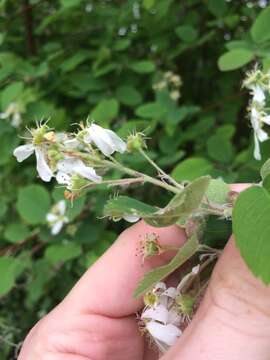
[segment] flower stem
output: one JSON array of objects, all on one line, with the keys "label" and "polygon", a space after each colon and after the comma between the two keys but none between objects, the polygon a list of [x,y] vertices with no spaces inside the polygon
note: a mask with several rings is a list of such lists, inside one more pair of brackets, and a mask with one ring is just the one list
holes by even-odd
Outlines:
[{"label": "flower stem", "polygon": [[183,186],[174,180],[171,176],[164,172],[164,170],[159,167],[146,153],[143,149],[140,149],[139,151],[142,156],[157,170],[159,174],[163,175],[164,179],[167,179],[170,183],[174,185],[178,188],[182,189],[185,187]]},{"label": "flower stem", "polygon": [[178,194],[182,191],[180,189],[176,187],[163,182],[150,176],[140,172],[134,170],[124,166],[122,164],[112,157],[110,157],[110,161],[104,161],[109,167],[117,169],[123,172],[132,176],[132,177],[143,178],[145,182],[148,182],[165,189],[176,194]]}]

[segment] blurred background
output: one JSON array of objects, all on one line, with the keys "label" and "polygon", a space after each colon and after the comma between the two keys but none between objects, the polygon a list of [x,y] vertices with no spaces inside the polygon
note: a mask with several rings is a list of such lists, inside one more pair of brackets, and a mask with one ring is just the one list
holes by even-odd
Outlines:
[{"label": "blurred background", "polygon": [[[113,190],[104,188],[90,191],[84,196],[75,201],[73,207],[66,203],[68,221],[58,234],[52,235],[45,218],[53,205],[64,198],[62,189],[53,182],[46,184],[37,178],[34,156],[19,165],[12,155],[14,148],[24,141],[20,138],[28,135],[25,127],[32,128],[37,120],[50,119],[49,126],[59,131],[73,131],[76,123],[90,119],[103,126],[111,128],[124,138],[133,131],[143,131],[149,138],[149,156],[177,180],[190,180],[205,174],[223,178],[227,182],[244,182],[257,180],[258,169],[270,150],[269,140],[262,145],[263,159],[260,163],[253,159],[253,139],[246,112],[248,96],[241,86],[245,73],[257,61],[267,69],[270,65],[270,10],[261,36],[252,36],[250,28],[262,10],[268,6],[268,1],[185,0],[91,0],[0,0],[0,268],[0,360],[14,360],[22,340],[31,326],[61,300],[84,271],[104,252],[127,225],[123,221],[115,223],[101,217],[106,199],[114,194]],[[132,187],[124,192],[159,207],[167,201],[167,194],[148,185],[143,187]],[[150,174],[155,174],[143,159],[135,154],[126,156],[125,161],[132,167]],[[216,237],[213,224],[209,232],[211,237]]]}]

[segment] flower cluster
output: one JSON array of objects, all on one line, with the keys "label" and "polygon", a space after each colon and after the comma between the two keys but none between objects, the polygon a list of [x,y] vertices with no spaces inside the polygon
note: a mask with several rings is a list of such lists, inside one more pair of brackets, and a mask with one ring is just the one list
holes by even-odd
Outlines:
[{"label": "flower cluster", "polygon": [[196,296],[192,295],[185,291],[185,287],[193,278],[198,276],[200,268],[199,264],[198,266],[192,268],[191,272],[184,276],[177,287],[171,287],[167,288],[164,282],[157,283],[152,290],[145,294],[144,299],[145,306],[141,315],[141,320],[143,324],[143,330],[149,334],[150,338],[157,346],[162,353],[164,353],[168,350],[170,346],[174,345],[191,319],[193,314],[196,300]]},{"label": "flower cluster", "polygon": [[59,184],[64,185],[70,190],[77,190],[84,186],[87,181],[98,183],[102,182],[102,176],[96,173],[96,168],[104,168],[104,156],[109,157],[116,151],[122,153],[126,151],[126,143],[111,130],[103,128],[93,123],[86,126],[82,126],[78,133],[72,136],[61,133],[56,133],[49,128],[46,124],[39,124],[36,129],[30,129],[31,137],[28,143],[17,147],[14,151],[14,155],[20,163],[35,153],[37,165],[37,171],[40,177],[43,181],[48,182],[54,177]]},{"label": "flower cluster", "polygon": [[264,73],[259,69],[256,66],[255,69],[247,74],[247,77],[242,85],[249,90],[252,97],[249,108],[250,114],[250,119],[252,127],[254,131],[254,141],[255,145],[254,150],[254,156],[256,160],[261,160],[260,146],[260,142],[266,141],[269,137],[267,133],[263,128],[265,124],[270,125],[270,115],[267,114],[266,103],[266,98],[270,91],[270,72]]},{"label": "flower cluster", "polygon": [[153,89],[157,91],[160,91],[164,89],[168,89],[171,99],[176,101],[180,98],[181,94],[180,92],[180,88],[182,85],[182,80],[180,76],[176,74],[171,71],[166,71],[163,75],[161,80],[153,85]]}]

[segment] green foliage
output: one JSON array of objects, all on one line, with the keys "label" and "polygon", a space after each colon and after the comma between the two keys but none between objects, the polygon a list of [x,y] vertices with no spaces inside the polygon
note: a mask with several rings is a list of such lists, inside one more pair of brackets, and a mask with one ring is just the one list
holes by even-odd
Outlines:
[{"label": "green foliage", "polygon": [[[110,245],[123,228],[123,222],[114,223],[100,218],[107,198],[114,195],[113,189],[89,190],[82,198],[66,201],[68,222],[56,236],[52,236],[45,217],[56,202],[64,199],[63,190],[52,183],[44,184],[36,177],[35,160],[32,156],[22,164],[17,164],[12,154],[15,147],[23,142],[19,136],[30,137],[27,128],[35,127],[35,121],[50,118],[49,125],[60,132],[74,129],[74,124],[86,119],[111,128],[125,138],[135,130],[144,132],[149,139],[149,155],[178,181],[192,181],[199,177],[209,174],[215,178],[221,177],[226,182],[258,181],[259,164],[252,159],[251,136],[245,117],[246,97],[240,86],[243,77],[240,71],[219,71],[239,68],[243,73],[253,59],[263,62],[266,69],[269,64],[269,7],[262,12],[256,1],[252,1],[253,7],[248,7],[245,1],[216,0],[204,2],[196,0],[181,2],[174,0],[138,0],[139,12],[133,1],[113,2],[75,0],[47,1],[31,1],[26,13],[16,0],[8,0],[1,3],[0,66],[0,186],[1,190],[0,209],[0,317],[20,330],[9,338],[10,342],[19,343],[41,313],[45,313],[61,300],[79,277]],[[125,194],[144,204],[153,204],[151,211],[162,209],[170,218],[160,217],[160,225],[176,221],[176,211],[187,202],[181,196],[170,201],[166,195],[148,184],[144,193],[141,186],[119,191],[118,202]],[[220,181],[210,183],[206,193],[210,200],[223,203],[228,188]],[[155,88],[169,71],[181,77],[182,84],[177,95],[170,86]],[[137,154],[127,154],[126,161],[136,169],[153,175],[152,171]],[[9,344],[1,343],[4,360],[14,358],[14,350]],[[269,154],[269,142],[265,142],[262,149],[264,162]],[[13,125],[17,115],[21,121],[17,129]],[[268,173],[266,165],[262,169],[263,179]],[[219,199],[216,189],[223,190]],[[112,176],[116,178],[119,174],[113,171]]]},{"label": "green foliage", "polygon": [[269,258],[270,254],[269,233],[269,224],[270,196],[268,191],[261,187],[257,186],[253,186],[240,194],[233,211],[233,231],[235,235],[237,245],[245,261],[255,276],[260,277],[266,284],[270,284],[270,277]]}]

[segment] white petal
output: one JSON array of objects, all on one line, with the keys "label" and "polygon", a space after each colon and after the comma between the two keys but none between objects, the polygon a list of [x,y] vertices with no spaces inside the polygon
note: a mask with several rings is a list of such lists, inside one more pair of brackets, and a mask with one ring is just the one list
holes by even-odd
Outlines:
[{"label": "white petal", "polygon": [[263,90],[260,86],[256,86],[252,88],[253,92],[253,100],[257,102],[257,103],[264,104],[265,99],[265,95]]},{"label": "white petal", "polygon": [[270,125],[270,115],[268,115],[264,117],[263,116],[262,121],[268,125]]},{"label": "white petal", "polygon": [[52,226],[51,231],[52,235],[57,235],[61,230],[63,226],[63,221],[60,220],[58,221]]},{"label": "white petal", "polygon": [[174,345],[175,343],[182,333],[180,329],[175,326],[171,324],[164,325],[156,322],[155,321],[151,321],[146,324],[146,327],[150,334],[155,338],[170,346]]},{"label": "white petal", "polygon": [[13,154],[16,158],[18,162],[22,162],[23,161],[27,158],[34,153],[34,146],[31,144],[25,144],[27,145],[22,145],[18,147],[14,150]]},{"label": "white petal", "polygon": [[181,324],[181,317],[175,310],[171,309],[168,314],[167,324],[168,322],[168,324],[172,324],[178,326]]},{"label": "white petal", "polygon": [[122,153],[126,150],[126,146],[125,142],[112,131],[108,129],[105,129],[98,125],[94,124],[93,124],[87,129],[88,133],[84,139],[85,141],[89,142],[93,142],[102,153],[106,156],[110,156],[113,152],[118,151]]},{"label": "white petal", "polygon": [[52,171],[49,167],[46,161],[44,152],[39,148],[35,148],[35,152],[37,161],[37,171],[41,179],[46,182],[49,182],[53,176],[53,172]]},{"label": "white petal", "polygon": [[121,153],[124,153],[126,150],[126,144],[117,134],[112,131],[108,129],[106,130],[109,135],[114,146],[115,151],[117,151]]},{"label": "white petal", "polygon": [[173,299],[177,296],[178,292],[176,288],[172,287],[169,288],[165,291],[162,293],[162,297],[164,295]]},{"label": "white petal", "polygon": [[131,223],[137,222],[137,221],[141,218],[135,215],[126,215],[122,217],[124,218],[123,219]]},{"label": "white petal", "polygon": [[57,217],[56,215],[52,213],[48,213],[46,216],[46,220],[51,223],[56,221],[58,219],[58,215]]},{"label": "white petal", "polygon": [[64,145],[68,147],[69,148],[73,149],[78,147],[80,144],[78,140],[74,138],[73,139],[69,139],[65,141],[64,140]]},{"label": "white petal", "polygon": [[264,130],[260,129],[258,129],[256,133],[257,137],[260,142],[263,142],[267,140],[268,139],[268,135]]},{"label": "white petal", "polygon": [[63,216],[65,214],[66,208],[66,204],[65,200],[62,200],[58,202],[57,205],[57,209],[59,212],[59,214]]},{"label": "white petal", "polygon": [[83,177],[89,180],[97,183],[102,181],[102,177],[96,174],[96,172],[94,168],[86,166],[82,161],[81,164],[76,166],[74,169],[74,172]]},{"label": "white petal", "polygon": [[57,184],[66,185],[71,185],[71,176],[68,174],[62,171],[58,171],[58,173],[56,175],[56,181],[59,183]]},{"label": "white petal", "polygon": [[143,312],[141,316],[142,319],[146,319],[159,321],[165,324],[166,324],[168,319],[169,313],[166,307],[162,305],[157,305],[157,306],[153,308],[149,308],[144,311]]},{"label": "white petal", "polygon": [[254,154],[253,154],[255,159],[257,160],[261,160],[261,156],[260,149],[259,141],[258,140],[255,131],[254,134]]},{"label": "white petal", "polygon": [[78,165],[78,161],[80,165],[83,162],[80,160],[72,157],[68,157],[62,160],[59,160],[57,164],[57,169],[61,172],[63,172],[67,174],[71,174],[74,173],[74,167]]},{"label": "white petal", "polygon": [[164,290],[165,292],[166,288],[166,284],[163,282],[157,282],[153,289],[154,293],[155,292],[159,290]]}]

